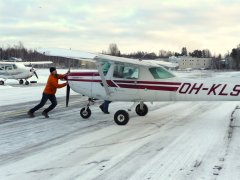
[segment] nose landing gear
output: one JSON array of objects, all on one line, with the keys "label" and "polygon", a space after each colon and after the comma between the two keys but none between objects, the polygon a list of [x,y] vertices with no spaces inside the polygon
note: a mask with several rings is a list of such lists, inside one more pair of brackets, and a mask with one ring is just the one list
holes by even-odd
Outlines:
[{"label": "nose landing gear", "polygon": [[86,119],[90,117],[91,115],[91,111],[89,107],[90,107],[90,105],[94,104],[94,100],[91,98],[88,99],[88,104],[80,110],[80,114],[82,118]]}]

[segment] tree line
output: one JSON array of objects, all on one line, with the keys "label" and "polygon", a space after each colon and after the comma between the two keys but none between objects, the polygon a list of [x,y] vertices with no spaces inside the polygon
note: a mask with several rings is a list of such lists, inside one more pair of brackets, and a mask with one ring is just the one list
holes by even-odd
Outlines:
[{"label": "tree line", "polygon": [[[182,47],[181,52],[175,52],[167,50],[159,50],[159,53],[152,52],[140,51],[128,53],[122,53],[119,49],[116,43],[111,43],[107,51],[103,51],[100,53],[109,55],[129,58],[140,59],[147,59],[168,58],[175,55],[176,57],[183,56],[189,56],[201,58],[212,58],[215,63],[215,68],[221,68],[219,67],[225,68],[220,61],[222,60],[222,56],[220,54],[217,56],[211,54],[210,50],[206,49],[201,50],[197,49],[192,51],[193,52],[188,52],[186,47]],[[12,57],[20,58],[26,61],[53,61],[56,66],[63,68],[74,67],[78,68],[84,66],[84,68],[92,68],[95,66],[90,63],[85,64],[77,60],[61,57],[55,57],[44,55],[40,53],[39,54],[36,50],[26,49],[21,41],[17,45],[9,46],[6,48],[0,48],[0,60],[6,60]],[[240,43],[237,47],[232,49],[231,53],[226,54],[224,58],[227,59],[232,59],[235,64],[231,67],[234,69],[240,69]]]},{"label": "tree line", "polygon": [[126,54],[121,53],[117,45],[118,44],[113,43],[109,45],[109,47],[108,51],[104,51],[101,53],[116,56],[126,57],[139,59],[140,58],[149,59],[164,58],[168,58],[172,56],[177,56],[175,57],[184,56],[189,56],[201,58],[211,58],[212,56],[210,50],[207,49],[199,50],[198,49],[188,53],[187,48],[185,47],[182,48],[181,53],[177,52],[168,51],[161,49],[163,50],[159,50],[159,54],[157,55],[156,53],[152,52],[139,51]]}]

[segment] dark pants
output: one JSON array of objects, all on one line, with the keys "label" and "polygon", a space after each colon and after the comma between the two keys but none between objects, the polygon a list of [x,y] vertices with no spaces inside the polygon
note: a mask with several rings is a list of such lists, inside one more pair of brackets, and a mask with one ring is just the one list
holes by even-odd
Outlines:
[{"label": "dark pants", "polygon": [[100,105],[103,107],[103,111],[106,112],[108,112],[108,108],[110,103],[112,102],[107,100],[106,100]]},{"label": "dark pants", "polygon": [[33,113],[41,108],[46,104],[47,100],[50,100],[51,102],[51,104],[47,109],[43,110],[47,113],[53,109],[57,106],[57,102],[56,97],[55,95],[47,94],[43,93],[42,98],[39,104],[34,107],[35,108],[30,109],[30,112]]}]

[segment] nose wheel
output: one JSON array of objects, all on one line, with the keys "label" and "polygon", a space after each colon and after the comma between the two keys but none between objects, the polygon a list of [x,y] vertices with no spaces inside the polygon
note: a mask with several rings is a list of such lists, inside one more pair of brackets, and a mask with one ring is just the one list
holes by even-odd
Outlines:
[{"label": "nose wheel", "polygon": [[85,119],[89,118],[91,115],[91,111],[89,107],[85,108],[85,107],[81,109],[80,112],[81,117]]},{"label": "nose wheel", "polygon": [[80,110],[80,114],[82,118],[86,119],[90,117],[91,115],[91,111],[89,107],[91,104],[94,104],[94,101],[92,101],[92,98],[89,98],[88,100],[88,104]]}]

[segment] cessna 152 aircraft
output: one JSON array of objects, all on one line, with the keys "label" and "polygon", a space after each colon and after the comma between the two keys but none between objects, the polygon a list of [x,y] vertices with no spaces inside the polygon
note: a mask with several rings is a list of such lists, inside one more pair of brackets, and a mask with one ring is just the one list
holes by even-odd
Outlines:
[{"label": "cessna 152 aircraft", "polygon": [[[113,101],[126,101],[133,102],[133,105],[128,109],[130,110],[135,107],[136,113],[140,116],[145,116],[148,112],[148,106],[143,102],[164,101],[240,101],[240,83],[232,83],[214,82],[207,80],[183,79],[176,76],[159,64],[153,61],[130,59],[99,54],[98,55],[86,53],[84,58],[81,52],[69,50],[45,50],[48,55],[65,57],[94,62],[97,67],[97,71],[93,72],[69,72],[67,79],[69,85],[67,89],[67,103],[68,105],[69,93],[70,88],[76,92],[92,98]],[[127,111],[123,109],[116,112],[114,116],[115,122],[119,125],[124,125],[128,123],[129,119],[129,115]],[[80,115],[84,118],[88,118],[91,116],[90,103],[90,99],[88,104],[80,110]]]},{"label": "cessna 152 aircraft", "polygon": [[[38,76],[36,72],[36,68],[35,70],[32,65],[43,64],[49,64],[53,63],[50,61],[32,62],[22,62],[20,61],[14,62],[0,61],[0,79],[2,79],[4,80],[0,80],[0,85],[4,85],[4,82],[8,79],[12,79],[19,80],[19,84],[23,84],[24,83],[23,79],[25,79],[25,85],[29,85],[29,81],[26,80],[34,75],[38,78]],[[25,67],[27,66],[32,66],[30,67]]]}]

